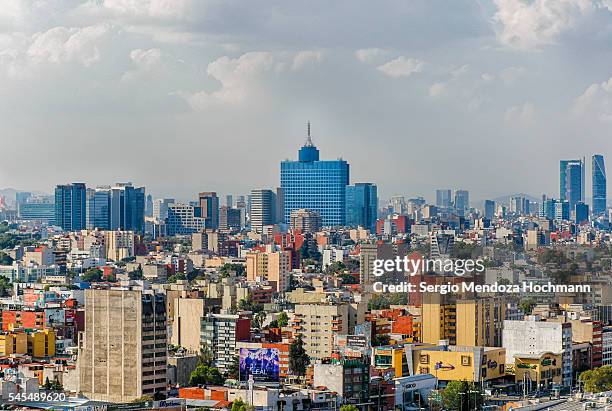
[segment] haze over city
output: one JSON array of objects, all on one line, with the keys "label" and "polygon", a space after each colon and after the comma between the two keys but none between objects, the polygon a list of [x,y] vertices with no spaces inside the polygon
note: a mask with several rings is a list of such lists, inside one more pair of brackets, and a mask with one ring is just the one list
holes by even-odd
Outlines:
[{"label": "haze over city", "polygon": [[377,182],[381,199],[396,194],[432,196],[434,187],[467,188],[475,200],[519,192],[558,195],[558,160],[600,154],[611,156],[609,139],[612,101],[610,37],[612,7],[606,1],[472,1],[354,2],[330,4],[326,2],[253,2],[129,0],[7,0],[0,10],[0,129],[3,156],[0,166],[0,188],[50,192],[56,184],[83,180],[90,186],[118,181],[133,181],[154,195],[190,199],[199,190],[215,190],[221,193],[247,193],[251,188],[278,186],[279,161],[296,157],[296,149],[304,143],[308,119],[313,122],[313,142],[321,149],[321,159],[343,158],[351,164],[351,181]]}]

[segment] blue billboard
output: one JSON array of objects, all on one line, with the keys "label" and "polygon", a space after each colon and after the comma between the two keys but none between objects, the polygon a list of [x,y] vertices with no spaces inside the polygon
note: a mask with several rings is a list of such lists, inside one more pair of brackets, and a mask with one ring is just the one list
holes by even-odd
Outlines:
[{"label": "blue billboard", "polygon": [[279,350],[276,348],[259,348],[253,349],[245,348],[241,348],[239,357],[240,379],[243,381],[249,380],[249,376],[253,376],[253,380],[258,381],[275,382],[279,381]]}]

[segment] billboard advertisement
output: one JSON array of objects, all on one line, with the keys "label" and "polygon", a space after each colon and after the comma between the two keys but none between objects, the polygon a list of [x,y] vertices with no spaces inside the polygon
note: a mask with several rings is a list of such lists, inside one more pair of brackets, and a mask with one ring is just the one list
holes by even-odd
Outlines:
[{"label": "billboard advertisement", "polygon": [[239,357],[240,379],[244,381],[248,380],[249,376],[253,376],[254,381],[259,381],[274,382],[279,381],[279,350],[276,348],[257,348],[253,349],[247,348],[241,348]]}]

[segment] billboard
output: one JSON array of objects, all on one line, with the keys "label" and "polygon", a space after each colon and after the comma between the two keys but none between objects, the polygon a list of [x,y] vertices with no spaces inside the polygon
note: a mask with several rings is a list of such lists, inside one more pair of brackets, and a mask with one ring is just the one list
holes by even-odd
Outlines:
[{"label": "billboard", "polygon": [[241,348],[239,357],[240,379],[244,381],[248,380],[251,375],[255,381],[275,382],[279,381],[279,350],[276,348],[257,348],[253,349],[247,348]]}]

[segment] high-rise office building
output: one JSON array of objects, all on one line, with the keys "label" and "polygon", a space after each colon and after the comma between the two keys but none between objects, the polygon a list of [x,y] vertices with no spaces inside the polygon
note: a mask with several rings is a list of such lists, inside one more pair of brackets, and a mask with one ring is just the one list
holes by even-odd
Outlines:
[{"label": "high-rise office building", "polygon": [[346,187],[346,225],[352,227],[362,226],[374,231],[376,223],[378,205],[377,186],[371,183],[356,183]]},{"label": "high-rise office building", "polygon": [[87,229],[93,229],[110,230],[110,222],[111,192],[109,188],[98,188],[94,189],[87,189]]},{"label": "high-rise office building", "polygon": [[580,202],[575,205],[574,214],[574,220],[576,224],[581,224],[587,222],[588,222],[589,212],[589,206],[584,203]]},{"label": "high-rise office building", "polygon": [[560,200],[564,200],[569,202],[570,209],[574,209],[576,203],[580,202],[584,202],[584,179],[585,173],[584,160],[560,160]]},{"label": "high-rise office building", "polygon": [[226,206],[221,206],[219,214],[219,229],[222,230],[241,229],[241,214],[239,209],[233,208]]},{"label": "high-rise office building", "polygon": [[205,229],[205,219],[201,217],[200,208],[192,205],[174,203],[168,205],[166,224],[166,232],[168,236],[181,235],[188,235]]},{"label": "high-rise office building", "polygon": [[85,290],[85,331],[80,335],[78,363],[80,390],[86,397],[94,400],[126,403],[146,395],[165,394],[167,387],[167,325],[165,296],[151,291],[115,289],[97,290]]},{"label": "high-rise office building", "polygon": [[212,229],[217,229],[219,225],[219,199],[215,192],[200,192],[199,195],[199,206],[201,210],[201,217],[206,219],[205,222],[205,228]]},{"label": "high-rise office building", "polygon": [[485,200],[484,203],[484,211],[483,215],[485,219],[491,220],[493,217],[495,213],[495,202],[492,200]]},{"label": "high-rise office building", "polygon": [[592,156],[592,195],[593,199],[592,206],[592,211],[593,215],[597,216],[605,214],[607,197],[607,187],[606,189],[607,182],[604,159],[602,155],[597,154]]},{"label": "high-rise office building", "polygon": [[291,211],[298,209],[307,209],[319,212],[324,226],[343,226],[346,221],[346,187],[349,183],[349,164],[343,160],[319,161],[319,151],[314,145],[311,139],[309,126],[307,140],[303,147],[299,150],[298,161],[284,160],[281,164],[281,185],[284,195],[284,209],[285,223],[289,223]]},{"label": "high-rise office building", "polygon": [[168,216],[168,209],[169,205],[174,204],[175,200],[171,198],[164,198],[162,199],[158,199],[154,200],[153,207],[153,218],[158,221],[164,221]]},{"label": "high-rise office building", "polygon": [[544,218],[551,220],[555,219],[556,207],[557,200],[548,198],[544,194],[542,197],[542,201],[540,205],[538,216]]},{"label": "high-rise office building", "polygon": [[276,218],[275,214],[276,212],[277,197],[273,190],[267,189],[257,189],[251,191],[251,196],[250,224],[252,231],[261,232],[264,226],[275,224]]},{"label": "high-rise office building", "polygon": [[510,200],[510,211],[517,215],[528,215],[530,212],[530,203],[529,199],[523,196],[512,196]]},{"label": "high-rise office building", "polygon": [[451,190],[449,189],[440,189],[436,190],[436,205],[437,207],[446,208],[451,207],[452,203],[452,197]]},{"label": "high-rise office building", "polygon": [[18,216],[21,220],[34,221],[38,221],[46,223],[50,225],[54,225],[55,215],[55,205],[53,202],[52,198],[30,198],[28,201],[19,205]]},{"label": "high-rise office building", "polygon": [[570,205],[568,201],[558,201],[553,205],[555,206],[555,210],[554,219],[558,221],[570,220]]},{"label": "high-rise office building", "polygon": [[73,183],[65,185],[58,185],[55,190],[55,224],[66,231],[76,231],[86,228],[86,187],[84,183]]},{"label": "high-rise office building", "polygon": [[230,208],[233,208],[233,203],[234,205],[233,199],[233,195],[229,194],[227,195],[226,196],[226,203],[225,205]]},{"label": "high-rise office building", "polygon": [[145,203],[145,187],[136,188],[130,183],[118,183],[112,187],[101,187],[87,190],[87,228],[91,229],[96,228],[104,230],[127,230],[140,233],[144,231]]},{"label": "high-rise office building", "polygon": [[148,217],[152,217],[153,213],[153,199],[151,195],[150,194],[146,196],[145,211],[145,216]]},{"label": "high-rise office building", "polygon": [[469,199],[469,192],[466,190],[455,190],[454,203],[454,207],[458,214],[458,215],[463,216],[467,210],[469,210],[470,206]]}]

